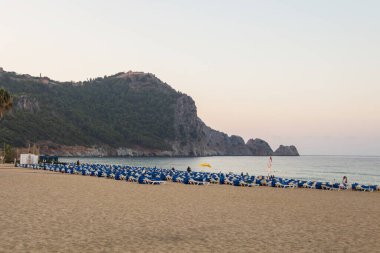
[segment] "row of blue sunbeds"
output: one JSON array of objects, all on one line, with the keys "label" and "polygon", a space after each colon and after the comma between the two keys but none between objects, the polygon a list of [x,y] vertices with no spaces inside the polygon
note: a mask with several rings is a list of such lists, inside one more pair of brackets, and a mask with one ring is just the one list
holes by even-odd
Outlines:
[{"label": "row of blue sunbeds", "polygon": [[118,180],[123,180],[132,182],[136,182],[140,184],[164,184],[169,181],[186,184],[200,185],[217,184],[226,184],[236,186],[248,187],[265,186],[283,188],[304,188],[330,190],[346,190],[369,191],[379,191],[380,187],[376,185],[362,185],[357,183],[349,184],[345,184],[291,179],[287,179],[279,177],[253,176],[241,174],[225,173],[199,172],[196,171],[190,172],[180,170],[155,168],[114,165],[94,164],[83,164],[77,165],[73,163],[69,164],[45,164],[35,165],[18,165],[21,167],[46,170],[64,173],[108,178]]}]

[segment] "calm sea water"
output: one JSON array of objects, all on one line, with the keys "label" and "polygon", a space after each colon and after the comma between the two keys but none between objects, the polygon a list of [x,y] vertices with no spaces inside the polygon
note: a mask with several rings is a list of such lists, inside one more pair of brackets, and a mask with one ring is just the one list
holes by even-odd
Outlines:
[{"label": "calm sea water", "polygon": [[[299,179],[327,181],[334,181],[341,182],[343,176],[346,175],[351,183],[356,182],[364,184],[380,184],[380,157],[374,156],[302,156],[298,157],[273,157],[272,170],[276,176]],[[152,167],[165,168],[169,169],[173,167],[180,170],[185,170],[189,166],[196,171],[228,172],[239,173],[248,173],[251,175],[267,175],[267,167],[268,157],[263,157],[243,156],[239,157],[233,156],[217,156],[214,157],[176,158],[160,158],[154,157],[150,158],[120,157],[85,158],[81,157],[61,157],[59,161],[68,162],[75,162],[79,160],[84,163],[90,163],[113,164]],[[207,163],[211,164],[212,168],[199,167],[201,163]]]}]

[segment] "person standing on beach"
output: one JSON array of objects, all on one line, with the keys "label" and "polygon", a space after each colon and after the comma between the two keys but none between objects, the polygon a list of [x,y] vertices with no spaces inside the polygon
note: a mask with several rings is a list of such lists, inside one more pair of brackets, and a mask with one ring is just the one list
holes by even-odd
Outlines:
[{"label": "person standing on beach", "polygon": [[340,189],[348,189],[348,180],[346,176],[343,176],[342,182],[339,186]]}]

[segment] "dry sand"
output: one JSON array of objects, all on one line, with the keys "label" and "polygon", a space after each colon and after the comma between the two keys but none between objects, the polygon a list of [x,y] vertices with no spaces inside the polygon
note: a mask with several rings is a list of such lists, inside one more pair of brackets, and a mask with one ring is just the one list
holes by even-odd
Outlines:
[{"label": "dry sand", "polygon": [[198,186],[170,183],[159,186],[145,185],[99,178],[7,167],[0,168],[0,252],[195,252],[350,252],[363,251],[380,252],[380,193],[331,191],[325,191],[305,189],[277,189],[265,187],[251,188],[234,187],[223,185]]}]

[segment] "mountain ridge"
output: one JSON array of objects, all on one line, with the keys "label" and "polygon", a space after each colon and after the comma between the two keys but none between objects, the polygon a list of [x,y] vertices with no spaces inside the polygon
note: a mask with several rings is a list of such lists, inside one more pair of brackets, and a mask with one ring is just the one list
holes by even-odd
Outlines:
[{"label": "mountain ridge", "polygon": [[150,73],[128,71],[79,82],[59,82],[46,77],[34,77],[30,75],[7,72],[0,68],[0,87],[4,87],[14,95],[14,107],[4,118],[0,124],[0,139],[17,147],[24,147],[31,143],[36,143],[40,148],[42,153],[67,156],[203,156],[226,155],[300,155],[294,146],[280,146],[282,150],[273,152],[268,143],[260,139],[251,139],[246,142],[239,136],[235,135],[229,136],[208,126],[198,117],[195,102],[190,96],[175,90],[169,85]]}]

